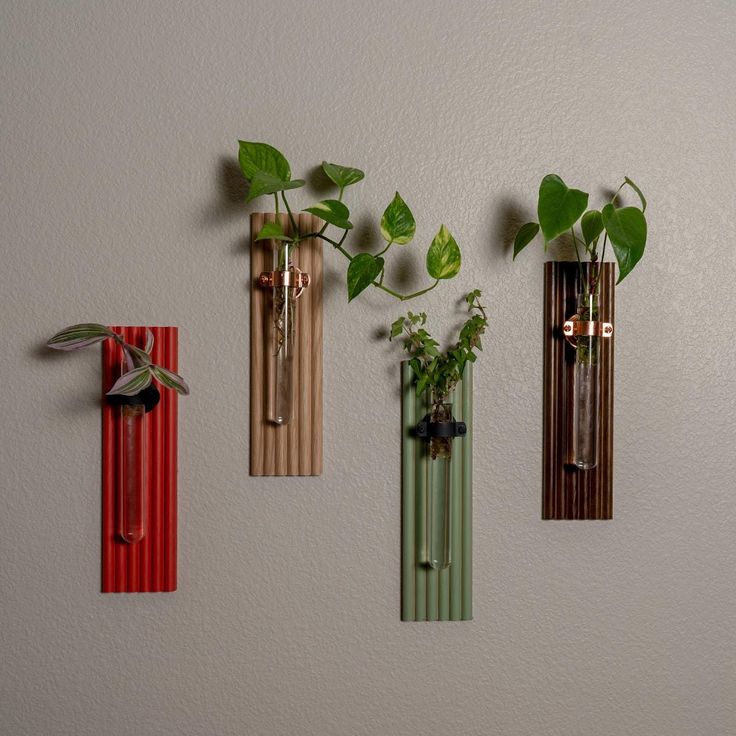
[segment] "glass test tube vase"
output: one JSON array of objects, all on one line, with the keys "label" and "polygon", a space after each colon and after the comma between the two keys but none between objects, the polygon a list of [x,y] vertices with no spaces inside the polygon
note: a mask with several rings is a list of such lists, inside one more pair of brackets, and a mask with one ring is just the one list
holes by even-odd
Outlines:
[{"label": "glass test tube vase", "polygon": [[296,327],[296,299],[299,293],[292,281],[296,281],[296,271],[293,261],[293,246],[289,243],[281,243],[274,250],[274,267],[271,306],[271,314],[268,377],[268,419],[279,425],[287,424],[292,419],[294,400],[294,362]]},{"label": "glass test tube vase", "polygon": [[118,534],[126,543],[137,543],[143,539],[147,530],[148,489],[146,446],[146,437],[147,421],[146,406],[142,403],[120,405],[121,421],[121,445],[118,505]]},{"label": "glass test tube vase", "polygon": [[[581,470],[593,469],[598,461],[598,443],[600,419],[600,337],[596,334],[578,334],[576,338],[572,410],[573,414],[572,429],[572,462]],[[600,311],[600,294],[585,292],[577,294],[577,319],[582,323],[598,323]]]},{"label": "glass test tube vase", "polygon": [[[445,569],[451,564],[450,521],[452,489],[451,459],[452,455],[452,436],[432,436],[429,443],[429,469],[427,482],[426,555],[426,562],[432,569]],[[453,419],[451,403],[439,402],[433,404],[430,417],[430,423],[451,423]]]}]

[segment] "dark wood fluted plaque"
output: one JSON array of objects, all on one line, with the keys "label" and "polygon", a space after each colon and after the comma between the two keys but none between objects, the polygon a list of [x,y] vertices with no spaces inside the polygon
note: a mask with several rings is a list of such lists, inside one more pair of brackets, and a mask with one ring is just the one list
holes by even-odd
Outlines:
[{"label": "dark wood fluted plaque", "polygon": [[615,263],[606,263],[601,265],[600,291],[601,307],[600,320],[614,324],[614,336],[600,340],[601,414],[599,428],[599,458],[596,467],[582,471],[568,461],[572,439],[572,409],[575,351],[566,341],[562,333],[564,321],[575,313],[578,288],[578,266],[576,262],[547,262],[544,273],[544,430],[542,518],[548,520],[610,520],[613,516],[612,468],[613,450],[613,383],[615,324],[614,317],[615,282]]}]

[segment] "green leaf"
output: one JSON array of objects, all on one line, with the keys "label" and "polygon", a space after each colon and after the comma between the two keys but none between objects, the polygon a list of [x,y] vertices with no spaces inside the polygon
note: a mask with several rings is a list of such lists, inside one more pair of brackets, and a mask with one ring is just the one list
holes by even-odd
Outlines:
[{"label": "green leaf", "polygon": [[282,225],[278,222],[266,222],[263,226],[256,237],[255,241],[267,240],[292,241],[292,238],[286,235],[283,230]]},{"label": "green leaf", "polygon": [[531,222],[522,225],[516,235],[514,242],[514,246],[513,259],[532,241],[539,231],[540,227],[538,223]]},{"label": "green leaf", "polygon": [[404,326],[405,318],[402,316],[394,321],[391,326],[389,340],[393,339],[401,334]]},{"label": "green leaf", "polygon": [[241,169],[246,179],[252,180],[258,171],[265,172],[280,180],[287,181],[291,180],[291,172],[289,164],[285,157],[278,150],[267,144],[253,142],[239,141],[239,161]]},{"label": "green leaf", "polygon": [[581,222],[581,227],[584,240],[586,246],[591,245],[600,235],[603,229],[603,223],[601,213],[596,210],[590,210],[583,215]]},{"label": "green leaf", "polygon": [[642,211],[635,207],[616,208],[611,203],[603,207],[602,214],[603,224],[610,239],[619,265],[619,277],[617,283],[621,282],[631,271],[643,255],[646,243],[647,231],[646,220]]},{"label": "green leaf", "polygon": [[181,395],[189,395],[189,388],[183,378],[174,372],[154,364],[151,367],[151,372],[161,385],[174,390]]},{"label": "green leaf", "polygon": [[116,334],[107,327],[101,324],[95,323],[83,323],[70,326],[57,333],[47,341],[47,346],[54,349],[68,351],[80,349],[112,337],[116,337]]},{"label": "green leaf", "polygon": [[448,279],[453,277],[459,272],[461,265],[461,255],[460,250],[454,238],[443,224],[431,244],[427,254],[426,263],[427,271],[432,278],[439,279]]},{"label": "green leaf", "polygon": [[348,301],[352,301],[357,296],[373,282],[380,274],[384,266],[384,259],[367,253],[361,253],[353,258],[350,263],[347,270],[347,279]]},{"label": "green leaf", "polygon": [[336,185],[342,189],[358,182],[362,180],[365,176],[364,172],[356,168],[347,167],[323,161],[322,166],[324,172]]},{"label": "green leaf", "polygon": [[304,180],[284,180],[268,172],[262,171],[256,171],[251,180],[248,195],[246,201],[251,201],[256,198],[265,194],[273,194],[281,191],[293,189],[301,187],[305,184]]},{"label": "green leaf", "polygon": [[569,188],[560,177],[553,173],[544,177],[539,187],[538,212],[539,223],[545,240],[545,244],[570,229],[586,209],[588,201],[588,194],[579,190]]},{"label": "green leaf", "polygon": [[414,236],[416,228],[415,220],[411,211],[397,191],[394,198],[384,212],[381,220],[380,227],[383,238],[388,242],[393,242],[397,244],[405,244],[411,241]]},{"label": "green leaf", "polygon": [[151,384],[151,369],[149,365],[145,365],[127,372],[122,375],[114,384],[107,395],[119,394],[120,395],[131,396],[135,395],[147,387]]},{"label": "green leaf", "polygon": [[349,210],[345,204],[337,200],[329,199],[321,202],[303,211],[311,213],[319,217],[326,222],[345,230],[352,229],[353,225],[349,220]]},{"label": "green leaf", "polygon": [[642,213],[646,210],[647,203],[645,197],[640,189],[632,180],[625,176],[625,183],[627,184],[636,192],[640,199],[642,206]]}]

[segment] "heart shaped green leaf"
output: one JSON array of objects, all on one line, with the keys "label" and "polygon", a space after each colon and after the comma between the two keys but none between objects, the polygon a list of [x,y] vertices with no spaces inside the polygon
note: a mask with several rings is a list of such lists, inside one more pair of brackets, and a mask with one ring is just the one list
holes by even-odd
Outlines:
[{"label": "heart shaped green leaf", "polygon": [[631,271],[643,255],[646,243],[647,231],[647,225],[643,212],[635,207],[626,207],[617,209],[611,204],[607,204],[602,211],[602,218],[604,226],[612,244],[619,266],[619,277],[617,283],[621,282]]},{"label": "heart shaped green leaf", "polygon": [[625,183],[627,184],[636,192],[640,199],[642,206],[642,213],[646,210],[647,203],[645,198],[641,190],[632,180],[625,176]]},{"label": "heart shaped green leaf", "polygon": [[349,210],[345,204],[337,200],[329,199],[321,202],[305,210],[305,211],[313,214],[319,217],[326,222],[345,230],[353,229],[353,225],[349,220]]},{"label": "heart shaped green leaf", "polygon": [[292,241],[291,237],[287,236],[284,232],[280,222],[267,222],[262,227],[255,239],[256,241],[267,240]]},{"label": "heart shaped green leaf", "polygon": [[347,167],[323,161],[322,166],[324,172],[336,185],[342,189],[358,182],[362,180],[365,176],[364,172],[356,168]]},{"label": "heart shaped green leaf", "polygon": [[461,265],[461,255],[460,250],[454,238],[443,224],[431,244],[427,254],[426,263],[427,271],[432,278],[439,279],[448,279],[453,277],[459,272]]},{"label": "heart shaped green leaf", "polygon": [[284,180],[268,172],[262,171],[256,171],[251,180],[248,195],[246,201],[251,201],[256,198],[265,194],[273,194],[278,192],[302,187],[305,183],[304,180]]},{"label": "heart shaped green leaf", "polygon": [[367,253],[361,253],[353,258],[350,263],[347,270],[347,279],[348,301],[352,301],[357,296],[373,282],[380,274],[384,267],[384,259]]},{"label": "heart shaped green leaf", "polygon": [[584,214],[581,220],[581,229],[586,246],[591,245],[600,235],[603,229],[603,223],[601,213],[596,210],[590,210]]},{"label": "heart shaped green leaf", "polygon": [[579,190],[569,188],[560,177],[553,173],[544,177],[539,187],[538,216],[540,225],[545,240],[545,244],[570,229],[586,209],[588,201],[588,194]]},{"label": "heart shaped green leaf", "polygon": [[514,244],[513,259],[532,241],[539,231],[540,227],[538,223],[530,222],[521,226],[515,237]]},{"label": "heart shaped green leaf", "polygon": [[380,227],[383,238],[388,242],[393,242],[397,244],[405,244],[411,241],[414,236],[416,228],[416,223],[413,214],[397,191],[394,198],[384,212],[381,220]]},{"label": "heart shaped green leaf", "polygon": [[258,171],[265,172],[280,180],[288,181],[292,178],[289,164],[285,157],[278,150],[267,144],[254,142],[239,141],[239,161],[241,169],[246,179],[252,180]]}]

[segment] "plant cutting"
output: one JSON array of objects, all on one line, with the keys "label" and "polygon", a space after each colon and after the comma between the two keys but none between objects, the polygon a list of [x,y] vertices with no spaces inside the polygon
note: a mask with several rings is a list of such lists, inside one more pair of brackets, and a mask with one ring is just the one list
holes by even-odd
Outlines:
[{"label": "plant cutting", "polygon": [[456,342],[443,350],[426,328],[427,316],[424,312],[417,314],[410,312],[392,322],[389,340],[401,338],[403,349],[407,352],[417,395],[428,394],[430,411],[416,427],[416,436],[429,441],[428,488],[426,527],[427,548],[419,552],[423,562],[436,569],[442,569],[450,565],[450,511],[452,492],[451,458],[453,438],[465,436],[467,429],[464,423],[455,421],[453,414],[453,391],[463,376],[466,364],[476,360],[478,351],[482,349],[481,338],[488,324],[487,314],[480,300],[481,292],[476,289],[465,296],[469,316],[461,328]]},{"label": "plant cutting", "polygon": [[271,288],[271,339],[268,378],[268,417],[278,425],[290,421],[293,403],[294,346],[297,321],[296,301],[302,290],[309,285],[309,275],[299,271],[299,246],[306,240],[317,239],[329,244],[347,260],[346,279],[347,297],[350,302],[371,286],[400,301],[414,299],[436,288],[441,281],[453,278],[461,269],[461,252],[455,240],[444,224],[439,228],[426,253],[426,270],[433,282],[417,291],[404,293],[391,286],[387,276],[386,261],[389,250],[405,246],[413,241],[417,224],[412,211],[397,191],[385,210],[379,224],[383,247],[375,254],[365,252],[351,253],[346,242],[353,225],[349,208],[343,200],[346,190],[364,179],[365,173],[357,168],[323,161],[321,169],[337,190],[336,196],[308,206],[302,211],[320,217],[324,224],[317,230],[306,232],[301,230],[287,193],[304,186],[305,180],[292,178],[290,164],[282,153],[267,143],[239,141],[239,162],[244,176],[249,183],[247,202],[265,195],[272,195],[277,216],[283,206],[286,226],[279,220],[265,223],[255,236],[254,241],[271,241],[274,245],[274,272],[260,275],[259,284]]},{"label": "plant cutting", "polygon": [[[611,337],[613,326],[599,322],[601,265],[605,259],[607,245],[610,241],[618,266],[618,283],[628,276],[643,256],[647,240],[646,200],[640,188],[628,176],[601,209],[588,209],[589,193],[568,187],[559,175],[550,174],[541,179],[537,206],[538,222],[529,222],[520,227],[514,240],[514,259],[541,232],[546,251],[550,242],[560,238],[568,238],[575,250],[578,276],[576,313],[564,324],[565,334],[574,338],[575,352],[572,451],[575,465],[583,471],[595,467],[598,456],[598,428],[600,409],[600,377],[599,344],[601,337]],[[640,206],[622,206],[620,200],[625,187],[636,195]]]},{"label": "plant cutting", "polygon": [[138,543],[146,534],[147,524],[148,488],[146,448],[147,414],[156,407],[161,395],[152,382],[183,395],[190,393],[187,384],[178,374],[153,362],[151,356],[154,343],[153,333],[147,328],[145,348],[140,348],[125,341],[123,337],[104,325],[96,323],[85,323],[68,327],[54,335],[47,343],[51,349],[66,351],[74,351],[111,339],[121,348],[126,369],[107,393],[107,402],[120,407],[120,477],[118,503],[118,534],[127,543]]}]

